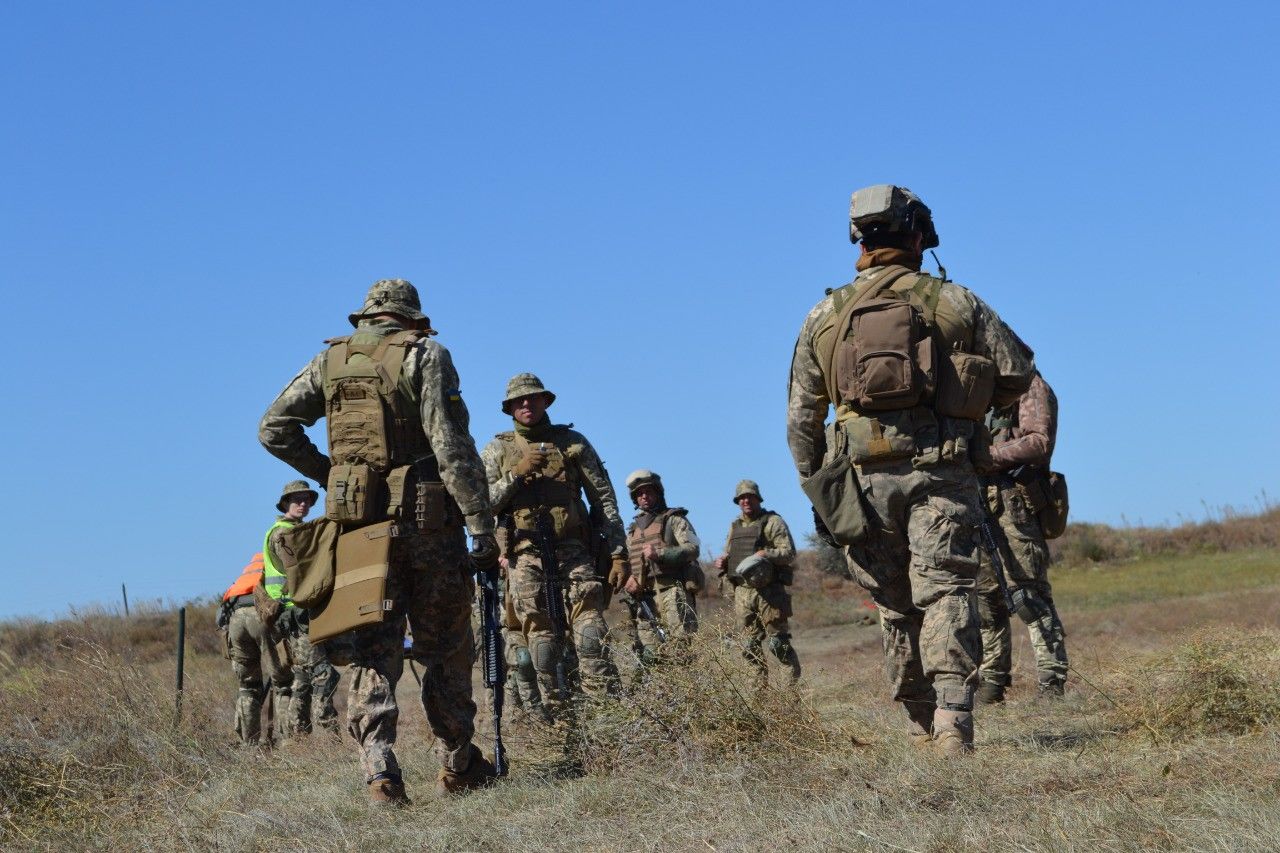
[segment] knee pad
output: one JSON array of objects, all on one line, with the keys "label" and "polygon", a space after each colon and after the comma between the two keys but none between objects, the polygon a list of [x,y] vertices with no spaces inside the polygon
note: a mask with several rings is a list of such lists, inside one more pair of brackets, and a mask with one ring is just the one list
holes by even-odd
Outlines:
[{"label": "knee pad", "polygon": [[793,654],[793,650],[790,644],[790,634],[778,634],[769,638],[769,647],[772,653],[781,661],[787,662]]},{"label": "knee pad", "polygon": [[531,662],[537,672],[551,673],[555,671],[560,651],[559,645],[548,638],[538,638],[530,637],[528,652]]},{"label": "knee pad", "polygon": [[603,657],[604,637],[598,625],[588,624],[582,629],[579,639],[579,652],[582,657],[593,658]]},{"label": "knee pad", "polygon": [[515,652],[516,664],[516,670],[520,677],[526,680],[532,680],[536,677],[536,672],[533,660],[528,649],[520,646]]},{"label": "knee pad", "polygon": [[1029,625],[1036,622],[1045,617],[1053,614],[1040,596],[1035,591],[1020,587],[1011,592],[1011,596],[1014,612],[1023,622]]}]

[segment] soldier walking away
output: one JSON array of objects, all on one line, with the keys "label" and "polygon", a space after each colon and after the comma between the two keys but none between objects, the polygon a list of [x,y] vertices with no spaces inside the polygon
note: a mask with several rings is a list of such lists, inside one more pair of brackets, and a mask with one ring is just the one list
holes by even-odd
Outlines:
[{"label": "soldier walking away", "polygon": [[[513,418],[513,430],[496,435],[482,451],[492,507],[511,537],[513,558],[508,567],[508,584],[515,614],[520,623],[537,677],[543,704],[553,720],[567,720],[571,710],[567,701],[572,674],[565,663],[566,634],[576,650],[581,688],[588,696],[599,697],[615,690],[619,681],[606,644],[606,590],[596,566],[607,561],[608,584],[620,591],[627,575],[623,530],[615,496],[607,471],[588,439],[569,426],[552,424],[545,412],[556,398],[533,373],[520,373],[509,381],[501,410]],[[595,530],[581,496],[584,492],[603,528]]]},{"label": "soldier walking away", "polygon": [[[664,487],[660,476],[649,469],[640,469],[627,476],[626,484],[634,506],[639,510],[628,530],[628,552],[631,574],[625,585],[627,606],[636,625],[642,662],[649,663],[658,659],[662,640],[658,629],[677,644],[676,655],[685,638],[697,630],[697,614],[687,586],[701,569],[697,564],[701,544],[684,508],[667,506]],[[656,617],[659,627],[652,621]]]},{"label": "soldier walking away", "polygon": [[[413,631],[415,656],[425,666],[421,697],[441,765],[436,789],[448,793],[488,784],[495,769],[472,742],[476,709],[472,696],[473,637],[470,621],[473,564],[490,567],[498,557],[482,464],[469,431],[469,416],[449,352],[428,337],[435,334],[421,308],[417,290],[408,281],[393,279],[375,282],[361,308],[348,317],[356,333],[334,339],[288,384],[262,418],[258,437],[265,448],[304,475],[327,484],[326,515],[348,531],[393,519],[385,597],[390,606],[382,621],[341,636],[349,661],[348,730],[357,743],[370,796],[377,805],[408,803],[394,748],[398,717],[396,686],[403,672],[405,617]],[[321,453],[303,429],[326,418],[329,454]],[[472,556],[467,553],[466,533],[472,536]]]},{"label": "soldier walking away", "polygon": [[[879,185],[856,191],[851,200],[851,241],[863,243],[855,281],[828,293],[807,316],[798,337],[791,367],[788,412],[788,441],[801,481],[814,504],[819,534],[846,546],[850,569],[878,606],[893,698],[905,706],[912,740],[950,754],[971,750],[973,741],[972,703],[981,643],[973,591],[979,561],[976,551],[982,508],[975,460],[984,464],[981,420],[990,404],[1007,405],[1029,388],[1034,367],[1031,353],[991,308],[966,288],[920,271],[923,250],[939,244],[931,213],[918,197],[901,186]],[[835,405],[835,419],[823,428],[829,407]]]},{"label": "soldier walking away", "polygon": [[273,710],[268,717],[273,720],[275,731],[268,730],[266,740],[281,739],[285,736],[284,716],[289,702],[289,685],[292,677],[287,663],[254,606],[254,589],[262,584],[264,575],[264,555],[258,552],[224,594],[217,620],[219,627],[225,631],[226,656],[230,659],[238,684],[235,718],[235,731],[243,744],[257,745],[263,742],[261,720],[263,706],[268,690],[272,691]]},{"label": "soldier walking away", "polygon": [[793,583],[793,566],[796,550],[788,527],[780,515],[763,507],[759,486],[753,480],[743,479],[735,487],[734,500],[742,514],[731,523],[725,546],[725,553],[715,561],[721,576],[728,578],[733,587],[735,614],[738,626],[745,636],[744,656],[756,671],[755,687],[762,690],[768,684],[768,666],[763,652],[766,641],[769,650],[786,669],[788,686],[794,686],[801,675],[801,665],[791,641],[789,619],[792,615],[791,596],[788,587]]},{"label": "soldier walking away", "polygon": [[264,589],[273,598],[281,602],[283,608],[273,631],[287,642],[293,673],[290,699],[287,710],[283,709],[285,731],[290,736],[311,733],[314,723],[337,737],[338,723],[333,700],[339,681],[339,672],[328,660],[322,648],[311,644],[308,635],[309,620],[306,609],[296,606],[284,591],[285,581],[279,549],[281,534],[303,521],[318,499],[318,494],[305,480],[295,480],[285,486],[276,507],[282,514],[267,532],[263,544],[264,570]]},{"label": "soldier walking away", "polygon": [[[1056,440],[1058,403],[1054,392],[1037,371],[1028,391],[1010,406],[989,411],[987,422],[992,436],[991,471],[983,479],[989,511],[1001,529],[997,541],[1015,614],[1027,624],[1036,662],[1039,695],[1046,698],[1062,697],[1068,668],[1064,629],[1055,607],[1048,577],[1049,552],[1041,514],[1051,502],[1047,491],[1051,458]],[[998,583],[989,556],[984,553],[977,581],[978,605],[984,650],[977,699],[983,705],[1003,701],[1005,689],[1011,682],[1011,638],[1009,609]]]}]

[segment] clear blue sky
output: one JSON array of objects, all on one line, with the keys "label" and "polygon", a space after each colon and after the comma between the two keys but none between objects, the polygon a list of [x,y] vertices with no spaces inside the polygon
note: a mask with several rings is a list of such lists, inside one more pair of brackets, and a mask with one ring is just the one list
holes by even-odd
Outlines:
[{"label": "clear blue sky", "polygon": [[575,423],[597,445],[619,487],[631,468],[656,468],[708,544],[720,548],[737,479],[752,476],[800,535],[811,528],[784,439],[785,379],[798,326],[825,288],[850,280],[857,251],[846,241],[848,193],[879,181],[909,185],[933,208],[949,273],[987,299],[1032,345],[1063,406],[1057,466],[1070,476],[1075,519],[1161,523],[1278,495],[1277,430],[1277,118],[1276,3],[1163,4],[539,3],[62,3],[11,4],[0,33],[1,276],[10,340],[3,376],[2,615],[63,613],[68,605],[115,601],[122,581],[135,599],[179,599],[223,590],[261,542],[279,487],[295,474],[258,447],[260,413],[381,276],[412,279],[459,369],[478,444],[509,424],[497,407],[509,375],[532,369],[560,395],[552,416]]}]

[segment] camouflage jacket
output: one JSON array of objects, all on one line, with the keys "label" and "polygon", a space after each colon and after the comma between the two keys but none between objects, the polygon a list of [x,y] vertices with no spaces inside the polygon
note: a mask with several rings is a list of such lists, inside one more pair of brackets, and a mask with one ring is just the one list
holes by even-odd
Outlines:
[{"label": "camouflage jacket", "polygon": [[[763,556],[777,566],[790,566],[794,562],[796,550],[793,538],[785,521],[776,513],[768,512],[763,525],[762,536],[766,544]],[[749,519],[743,514],[732,521],[724,549],[727,554],[733,531],[742,526],[754,523],[757,519]]]},{"label": "camouflage jacket", "polygon": [[[616,496],[610,478],[600,457],[585,436],[573,429],[563,428],[566,434],[562,437],[566,446],[564,453],[569,468],[570,480],[585,492],[593,517],[604,518],[604,535],[611,552],[616,554],[625,553],[625,536]],[[512,499],[523,485],[523,481],[510,469],[502,438],[495,437],[480,451],[488,485],[488,497],[494,513],[501,514],[508,511]]]},{"label": "camouflage jacket", "polygon": [[1006,471],[1024,465],[1049,467],[1056,439],[1058,407],[1056,396],[1037,370],[1029,388],[1015,404],[993,412],[991,456],[997,471]]},{"label": "camouflage jacket", "polygon": [[[824,424],[830,404],[824,372],[829,366],[819,364],[815,338],[834,312],[834,300],[829,294],[810,311],[799,333],[794,352],[789,381],[787,423],[788,444],[802,480],[822,466],[826,452]],[[948,300],[957,313],[972,319],[974,352],[992,359],[996,365],[995,402],[999,405],[1009,404],[1028,388],[1034,369],[1033,354],[987,304],[966,288],[947,281],[941,288],[938,298]],[[876,275],[884,267],[873,267],[860,274],[865,277]]]},{"label": "camouflage jacket", "polygon": [[[459,391],[459,378],[447,349],[432,340],[422,339],[411,349],[403,367],[402,384],[416,391],[424,432],[438,463],[441,480],[465,516],[468,530],[471,534],[492,533],[494,528],[482,464],[469,431],[469,413]],[[318,449],[303,430],[325,416],[326,406],[323,390],[326,352],[321,352],[293,378],[263,415],[259,425],[259,441],[270,452],[307,477],[326,484],[330,465],[329,457]],[[399,324],[384,320],[360,320],[359,330],[383,336],[403,329]]]}]

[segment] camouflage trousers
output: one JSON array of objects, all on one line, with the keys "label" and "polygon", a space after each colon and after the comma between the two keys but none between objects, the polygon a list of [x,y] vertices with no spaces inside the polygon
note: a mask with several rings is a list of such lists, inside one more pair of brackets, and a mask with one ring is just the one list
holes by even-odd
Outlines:
[{"label": "camouflage trousers", "polygon": [[872,531],[864,541],[846,549],[850,570],[879,607],[887,673],[895,701],[940,706],[957,711],[971,711],[977,663],[981,655],[981,642],[973,590],[978,564],[977,541],[982,512],[978,479],[967,460],[917,470],[909,459],[860,466],[859,478]]},{"label": "camouflage trousers", "polygon": [[[607,626],[603,616],[604,586],[596,577],[594,563],[580,542],[569,540],[557,544],[556,553],[560,574],[554,580],[557,595],[568,589],[567,621],[577,659],[577,675],[583,691],[589,696],[601,696],[618,689],[618,676],[606,643]],[[526,543],[509,570],[512,603],[526,640],[537,678],[544,706],[554,719],[567,712],[557,684],[557,663],[565,660],[565,641],[552,630],[544,598],[544,571],[541,557],[537,550]],[[566,690],[573,675],[565,664]]]},{"label": "camouflage trousers", "polygon": [[[1018,616],[1028,625],[1029,637],[1035,656],[1038,682],[1043,685],[1060,685],[1065,683],[1068,667],[1064,630],[1056,610],[1048,577],[1049,553],[1039,522],[1016,489],[1001,490],[989,485],[986,497],[999,525],[998,543],[1008,585],[1018,607]],[[990,557],[984,551],[976,586],[983,650],[979,675],[984,680],[1004,687],[1011,683],[1012,647],[1009,609],[999,588]]]},{"label": "camouflage trousers", "polygon": [[764,653],[766,639],[770,651],[787,670],[787,684],[792,687],[801,676],[801,666],[797,654],[791,644],[789,620],[792,614],[791,596],[785,585],[775,581],[759,590],[745,584],[737,584],[733,587],[736,622],[744,635],[744,656],[755,672],[755,687],[762,688],[768,684],[768,667]]},{"label": "camouflage trousers", "polygon": [[517,628],[504,628],[503,632],[505,647],[504,651],[507,668],[507,690],[515,706],[535,716],[540,716],[543,712],[542,694],[539,688],[537,676],[524,634]]},{"label": "camouflage trousers", "polygon": [[348,698],[348,730],[357,743],[366,782],[379,777],[398,779],[402,775],[394,750],[397,734],[398,712],[396,687],[404,668],[405,617],[413,634],[413,655],[424,667],[420,697],[435,740],[435,754],[445,768],[461,773],[469,768],[476,707],[472,697],[473,636],[470,618],[474,588],[464,532],[461,527],[429,535],[412,532],[392,539],[386,597],[394,603],[384,623],[362,628],[341,637],[339,643],[328,642],[330,660],[350,658]]},{"label": "camouflage trousers", "polygon": [[291,621],[284,626],[293,667],[290,702],[288,708],[286,725],[290,735],[311,733],[314,725],[336,734],[338,730],[337,716],[333,700],[339,681],[339,672],[328,660],[322,648],[311,645],[308,636],[308,623],[306,613],[295,607],[284,610],[281,619]]},{"label": "camouflage trousers", "polygon": [[233,610],[228,627],[228,640],[234,673],[239,684],[234,726],[241,741],[248,744],[258,744],[261,739],[261,713],[265,696],[264,677],[270,680],[272,687],[272,716],[274,720],[273,731],[268,732],[268,739],[282,740],[287,735],[286,712],[289,702],[292,676],[287,665],[254,608],[249,605]]},{"label": "camouflage trousers", "polygon": [[[685,638],[697,631],[698,625],[696,610],[682,581],[671,579],[660,578],[654,580],[653,597],[655,614],[673,644],[682,643]],[[657,632],[649,621],[640,614],[638,604],[627,604],[632,611],[642,656],[646,660],[653,659],[658,655],[661,642]]]}]

